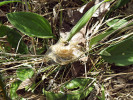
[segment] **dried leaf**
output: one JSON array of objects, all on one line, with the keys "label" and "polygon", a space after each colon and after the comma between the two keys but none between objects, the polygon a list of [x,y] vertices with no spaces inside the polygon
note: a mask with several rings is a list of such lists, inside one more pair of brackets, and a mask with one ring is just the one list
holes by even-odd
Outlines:
[{"label": "dried leaf", "polygon": [[0,8],[0,17],[6,16],[6,15]]},{"label": "dried leaf", "polygon": [[30,91],[31,90],[28,91],[27,89],[27,92],[25,88],[28,87],[30,87],[34,82],[36,78],[36,76],[35,76],[31,78],[29,78],[27,79],[20,84],[16,92],[18,95],[19,96],[25,98],[29,100],[46,100],[46,99],[43,95],[39,94],[36,94]]},{"label": "dried leaf", "polygon": [[[103,3],[96,11],[93,15],[92,17],[96,17],[98,18],[101,17],[99,18],[103,17],[103,16],[110,8],[110,2],[105,2],[107,3]],[[97,2],[94,3],[97,4]],[[97,1],[99,0],[95,0]]]}]

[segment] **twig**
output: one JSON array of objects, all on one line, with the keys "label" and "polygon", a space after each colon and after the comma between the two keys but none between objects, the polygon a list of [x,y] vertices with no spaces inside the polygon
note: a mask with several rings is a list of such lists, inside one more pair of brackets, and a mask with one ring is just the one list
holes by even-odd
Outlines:
[{"label": "twig", "polygon": [[127,73],[120,73],[116,74],[104,75],[102,76],[109,76],[116,77],[114,76],[122,75],[133,74],[133,72],[129,72]]},{"label": "twig", "polygon": [[15,56],[24,57],[45,57],[42,55],[35,55],[25,54],[27,55],[18,54],[10,53],[0,52],[0,55],[10,56],[14,56],[17,57]]},{"label": "twig", "polygon": [[0,71],[1,72],[2,72],[13,69],[18,67],[23,66],[30,64],[37,64],[41,62],[38,62],[42,60],[37,60],[39,61],[35,61],[24,63],[20,64],[12,67],[1,70]]}]

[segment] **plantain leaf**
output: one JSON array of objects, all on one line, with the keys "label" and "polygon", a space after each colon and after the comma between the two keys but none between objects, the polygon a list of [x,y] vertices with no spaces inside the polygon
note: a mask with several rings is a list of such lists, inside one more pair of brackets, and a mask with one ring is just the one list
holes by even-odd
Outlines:
[{"label": "plantain leaf", "polygon": [[47,38],[54,38],[54,35],[52,34],[52,30],[50,25],[48,21],[46,19],[39,15],[34,13],[28,12],[15,12],[11,13],[8,13],[7,16],[8,19],[11,23],[12,24],[20,31],[25,34],[32,37]]},{"label": "plantain leaf", "polygon": [[21,83],[21,81],[19,80],[17,81],[16,81],[11,84],[10,91],[10,96],[12,100],[17,100],[18,96],[16,92],[16,91]]},{"label": "plantain leaf", "polygon": [[[93,84],[89,87],[87,89],[88,83],[89,85],[92,81],[91,79],[77,78],[75,79],[74,79],[67,83],[63,85],[60,89],[61,93],[57,93],[51,92],[44,90],[43,91],[46,96],[47,100],[81,100],[88,96],[91,91],[92,91],[94,87],[93,88]],[[65,88],[67,91],[67,93],[65,93]]]},{"label": "plantain leaf", "polygon": [[29,68],[24,68],[26,69],[22,68],[24,69],[21,68],[19,69],[17,69],[16,73],[18,78],[22,81],[23,81],[28,78],[31,78],[32,77],[34,73],[33,69]]},{"label": "plantain leaf", "polygon": [[11,48],[13,48],[17,49],[18,44],[19,42],[18,52],[19,53],[23,53],[24,54],[28,53],[28,51],[27,47],[23,41],[21,40],[21,41],[19,44],[20,39],[21,39],[21,35],[17,32],[15,30],[11,29],[8,27],[1,25],[0,28],[0,37],[8,36],[7,37],[7,42],[10,44],[3,43],[4,46],[2,47],[4,48],[6,52],[11,52]]},{"label": "plantain leaf", "polygon": [[115,65],[122,66],[126,66],[132,64],[133,64],[133,35],[130,36],[124,40],[116,44],[112,45],[111,45],[100,52],[100,54],[104,60],[110,63],[115,63]]},{"label": "plantain leaf", "polygon": [[9,1],[4,1],[0,2],[0,6],[2,6],[9,3],[18,2],[22,2],[19,0],[7,0]]}]

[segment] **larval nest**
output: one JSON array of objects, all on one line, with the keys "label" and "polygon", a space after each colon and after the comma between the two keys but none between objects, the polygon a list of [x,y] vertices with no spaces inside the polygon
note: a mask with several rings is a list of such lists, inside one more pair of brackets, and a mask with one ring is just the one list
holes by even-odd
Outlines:
[{"label": "larval nest", "polygon": [[55,62],[60,64],[63,65],[67,64],[71,62],[76,59],[82,55],[83,55],[83,51],[81,49],[81,45],[80,47],[77,43],[69,42],[67,45],[65,41],[64,43],[64,41],[60,39],[56,44],[51,46],[48,50],[45,55],[47,57],[45,58],[51,59]]}]

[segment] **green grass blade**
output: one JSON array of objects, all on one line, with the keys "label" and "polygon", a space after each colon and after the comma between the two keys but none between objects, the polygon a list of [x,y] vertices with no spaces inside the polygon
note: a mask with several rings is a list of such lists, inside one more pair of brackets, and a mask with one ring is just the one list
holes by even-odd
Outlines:
[{"label": "green grass blade", "polygon": [[4,1],[0,2],[0,6],[4,6],[3,5],[15,2],[22,2],[19,0],[11,0],[9,1]]},{"label": "green grass blade", "polygon": [[132,15],[126,18],[124,18],[120,20],[114,24],[112,25],[107,29],[99,34],[91,38],[89,46],[89,48],[91,48],[95,45],[100,41],[108,36],[110,36],[110,35],[115,33],[120,30],[120,29],[125,28],[133,24],[133,19],[132,21],[133,15]]},{"label": "green grass blade", "polygon": [[73,36],[79,31],[80,31],[81,28],[90,20],[92,16],[102,3],[109,1],[112,1],[110,0],[104,0],[104,1],[99,3],[95,5],[87,11],[84,15],[77,23],[71,30],[69,36],[67,37],[67,41],[70,41]]},{"label": "green grass blade", "polygon": [[77,23],[71,30],[69,35],[67,39],[67,41],[70,41],[73,36],[79,31],[80,31],[81,28],[90,20],[92,16],[98,8],[103,2],[102,2],[98,3],[98,4],[94,6],[85,13],[84,15]]}]

